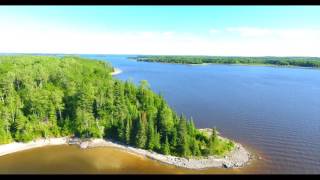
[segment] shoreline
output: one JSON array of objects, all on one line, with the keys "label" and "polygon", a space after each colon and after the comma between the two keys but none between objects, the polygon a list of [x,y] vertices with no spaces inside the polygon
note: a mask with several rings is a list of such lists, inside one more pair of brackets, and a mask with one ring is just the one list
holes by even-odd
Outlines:
[{"label": "shoreline", "polygon": [[179,168],[184,168],[197,170],[209,168],[238,168],[243,167],[249,163],[253,156],[239,143],[235,143],[235,148],[227,155],[223,157],[210,156],[206,157],[186,158],[160,154],[155,152],[126,145],[121,144],[108,140],[97,138],[84,139],[76,138],[62,137],[60,138],[55,138],[41,139],[33,141],[26,143],[19,143],[15,142],[8,144],[0,145],[0,156],[2,156],[20,151],[41,147],[53,145],[76,145],[80,147],[78,148],[84,149],[100,147],[106,147],[117,148],[133,154],[142,156],[149,159],[157,161],[161,163],[169,165],[173,165]]},{"label": "shoreline", "polygon": [[114,68],[114,72],[109,73],[112,75],[110,76],[112,76],[122,73],[122,70],[118,68]]},{"label": "shoreline", "polygon": [[[254,66],[270,67],[289,68],[308,69],[319,70],[320,68],[318,67],[312,67],[300,66],[288,65],[284,65],[266,64],[254,64],[236,63],[202,63],[195,63],[197,64],[191,63],[172,63],[168,62],[146,61],[141,61],[141,59],[140,62],[156,63],[167,64],[181,65],[194,66],[200,66],[217,65],[225,65],[242,66]],[[138,61],[139,61],[139,60],[135,60]]]},{"label": "shoreline", "polygon": [[17,152],[35,148],[47,146],[52,145],[61,145],[68,144],[68,138],[66,137],[63,137],[59,138],[54,138],[40,139],[28,142],[28,143],[17,142],[13,142],[9,144],[4,144],[0,145],[0,156],[5,156],[3,155],[11,154]]}]

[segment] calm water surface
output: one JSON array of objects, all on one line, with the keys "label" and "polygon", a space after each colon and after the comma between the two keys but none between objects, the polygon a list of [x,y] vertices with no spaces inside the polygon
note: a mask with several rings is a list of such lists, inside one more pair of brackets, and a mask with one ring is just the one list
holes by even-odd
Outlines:
[{"label": "calm water surface", "polygon": [[[258,66],[219,65],[196,66],[188,65],[167,64],[140,62],[129,60],[124,56],[84,56],[92,58],[105,60],[112,63],[114,67],[119,68],[124,72],[114,77],[123,80],[131,79],[135,84],[142,80],[147,80],[154,91],[163,95],[173,109],[194,119],[196,126],[200,128],[216,126],[224,136],[231,138],[242,143],[263,158],[248,167],[241,170],[217,170],[189,171],[161,164],[111,148],[104,149],[100,148],[85,151],[72,147],[63,148],[59,146],[35,149],[0,157],[0,171],[10,172],[26,169],[25,164],[29,163],[28,168],[58,172],[60,168],[72,172],[133,173],[261,173],[320,173],[320,70],[301,68],[289,68]],[[54,161],[50,159],[51,165],[48,164],[51,152],[55,152]],[[36,161],[39,157],[42,161]]]},{"label": "calm water surface", "polygon": [[240,173],[239,170],[231,170],[219,169],[221,170],[212,169],[197,171],[178,168],[170,165],[165,165],[138,155],[132,154],[116,148],[95,148],[83,150],[76,146],[61,145],[57,146],[50,146],[23,151],[1,157],[0,158],[0,173],[13,173],[17,174],[34,173],[48,174],[85,173],[83,174],[97,173],[101,174],[105,173],[114,174],[161,174],[175,173],[176,174],[195,173],[199,174],[212,173]]}]

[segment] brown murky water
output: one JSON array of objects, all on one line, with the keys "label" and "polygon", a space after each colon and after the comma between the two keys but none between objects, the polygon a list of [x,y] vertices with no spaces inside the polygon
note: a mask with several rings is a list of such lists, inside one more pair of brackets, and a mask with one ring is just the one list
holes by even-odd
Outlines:
[{"label": "brown murky water", "polygon": [[249,165],[248,167],[240,169],[221,169],[191,170],[179,168],[170,165],[166,165],[139,155],[132,154],[119,149],[106,147],[87,149],[85,150],[81,149],[77,146],[61,145],[57,146],[50,146],[32,149],[10,154],[0,157],[0,173],[5,174],[35,173],[56,174],[60,173],[65,174],[94,173],[109,174],[186,174],[204,174],[208,173],[212,174],[239,173],[247,173],[258,172],[254,162]]}]

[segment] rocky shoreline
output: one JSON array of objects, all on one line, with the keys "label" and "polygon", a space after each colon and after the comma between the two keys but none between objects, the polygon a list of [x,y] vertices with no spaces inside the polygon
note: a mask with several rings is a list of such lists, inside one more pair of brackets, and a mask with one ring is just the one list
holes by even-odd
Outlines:
[{"label": "rocky shoreline", "polygon": [[118,148],[127,152],[142,156],[165,164],[172,165],[182,168],[194,169],[217,168],[237,168],[245,166],[252,159],[252,155],[239,143],[235,143],[235,148],[227,155],[223,157],[218,157],[212,156],[197,158],[186,158],[178,157],[167,155],[160,154],[152,151],[141,149],[130,146],[124,145],[107,140],[103,139],[84,139],[63,137],[61,138],[56,138],[42,139],[34,141],[27,143],[19,143],[15,142],[10,144],[0,145],[0,156],[12,153],[29,149],[51,145],[61,145],[65,144],[72,145],[78,145],[82,149],[92,148],[99,147],[109,147]]},{"label": "rocky shoreline", "polygon": [[210,156],[206,157],[196,158],[185,158],[168,155],[165,155],[154,152],[125,145],[118,144],[113,142],[102,139],[92,139],[88,140],[82,141],[73,140],[72,144],[76,144],[80,146],[80,148],[87,149],[85,148],[104,147],[113,147],[121,149],[125,151],[140,155],[160,162],[166,164],[172,165],[183,168],[194,169],[217,168],[237,168],[245,166],[250,160],[252,158],[251,155],[241,144],[237,143],[235,144],[235,148],[227,155],[223,157]]}]

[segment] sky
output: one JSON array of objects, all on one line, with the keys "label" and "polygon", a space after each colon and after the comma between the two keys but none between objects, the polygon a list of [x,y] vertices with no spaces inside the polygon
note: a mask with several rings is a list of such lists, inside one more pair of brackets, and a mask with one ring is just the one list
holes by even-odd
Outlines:
[{"label": "sky", "polygon": [[176,55],[204,55],[229,56],[320,56],[320,6],[0,6],[0,53],[55,53],[78,54],[131,54]]}]

